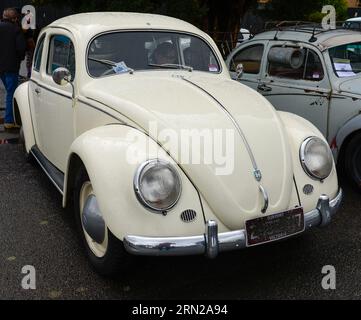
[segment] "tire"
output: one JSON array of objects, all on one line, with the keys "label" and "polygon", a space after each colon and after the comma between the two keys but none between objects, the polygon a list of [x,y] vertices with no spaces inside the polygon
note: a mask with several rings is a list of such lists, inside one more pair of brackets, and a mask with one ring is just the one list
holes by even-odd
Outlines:
[{"label": "tire", "polygon": [[361,191],[361,133],[357,133],[348,144],[345,151],[344,160],[344,168],[346,175],[348,179],[351,183],[353,187],[357,188],[360,193]]},{"label": "tire", "polygon": [[26,150],[25,137],[23,129],[23,127],[21,127],[19,133],[19,142],[22,147],[23,153],[25,158],[27,162],[32,162],[33,158],[31,154]]},{"label": "tire", "polygon": [[83,198],[87,191],[83,190],[90,187],[91,183],[87,173],[84,167],[81,167],[78,173],[75,182],[74,195],[74,211],[77,228],[82,240],[82,242],[85,248],[87,256],[92,267],[98,274],[107,277],[115,276],[127,270],[131,262],[131,257],[125,250],[122,242],[113,235],[106,226],[106,234],[105,241],[100,245],[90,241],[90,237],[83,228],[81,214],[81,210],[84,202]]}]

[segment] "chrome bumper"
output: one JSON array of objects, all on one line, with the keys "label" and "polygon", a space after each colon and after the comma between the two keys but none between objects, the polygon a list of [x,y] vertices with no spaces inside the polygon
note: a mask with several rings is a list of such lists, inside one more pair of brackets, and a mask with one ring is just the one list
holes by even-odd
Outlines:
[{"label": "chrome bumper", "polygon": [[[242,249],[247,247],[245,230],[241,230],[223,233],[218,233],[218,227],[216,221],[208,221],[206,225],[205,235],[186,237],[163,237],[165,238],[154,237],[126,236],[123,241],[126,250],[131,254],[145,256],[173,256],[196,255],[205,255],[209,258],[215,258],[219,252],[229,251]],[[305,230],[309,229],[313,227],[323,227],[329,224],[333,216],[337,211],[341,204],[343,196],[341,188],[336,198],[330,201],[328,197],[324,195],[320,197],[316,209],[305,214]]]}]

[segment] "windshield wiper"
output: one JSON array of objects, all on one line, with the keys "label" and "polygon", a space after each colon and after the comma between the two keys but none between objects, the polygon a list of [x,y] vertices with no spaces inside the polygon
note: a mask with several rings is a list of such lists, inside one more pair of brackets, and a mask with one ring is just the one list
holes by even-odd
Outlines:
[{"label": "windshield wiper", "polygon": [[189,66],[178,64],[148,64],[148,66],[161,68],[180,69],[186,70],[190,72],[194,71],[193,70],[193,68]]},{"label": "windshield wiper", "polygon": [[116,63],[112,61],[103,59],[98,59],[90,57],[88,57],[89,60],[97,62],[111,67],[115,67],[116,65]]},{"label": "windshield wiper", "polygon": [[[117,68],[119,64],[115,62],[109,60],[103,59],[97,59],[92,57],[88,57],[89,60],[97,62],[103,64],[112,68]],[[131,74],[135,73],[134,72],[134,69],[130,68],[126,66],[127,70],[126,71]],[[117,72],[115,71],[114,71],[115,73]]]}]

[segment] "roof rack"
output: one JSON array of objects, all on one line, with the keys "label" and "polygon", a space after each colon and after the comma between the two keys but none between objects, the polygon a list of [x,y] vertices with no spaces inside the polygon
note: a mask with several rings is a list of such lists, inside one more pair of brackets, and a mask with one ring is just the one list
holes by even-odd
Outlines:
[{"label": "roof rack", "polygon": [[[317,35],[319,35],[327,32],[334,31],[334,29],[330,29],[326,30],[327,29],[322,28],[321,24],[312,22],[302,21],[271,21],[265,23],[265,31],[275,31],[274,40],[278,40],[278,33],[284,31],[289,31],[312,34],[308,42],[317,42]],[[336,22],[336,29],[345,29],[343,26],[343,22]],[[346,30],[351,30],[350,28]]]}]

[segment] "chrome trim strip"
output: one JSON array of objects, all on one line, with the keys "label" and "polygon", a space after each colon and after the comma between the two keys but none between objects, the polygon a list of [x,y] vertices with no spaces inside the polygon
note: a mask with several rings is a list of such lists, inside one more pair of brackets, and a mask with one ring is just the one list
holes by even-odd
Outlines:
[{"label": "chrome trim strip", "polygon": [[72,97],[56,91],[45,86],[41,84],[40,84],[34,80],[30,79],[29,81],[33,82],[35,84],[41,88],[42,88],[48,91],[63,97],[69,99],[69,100],[73,100],[73,98]]},{"label": "chrome trim strip", "polygon": [[[113,115],[104,110],[93,105],[80,98],[77,101],[87,106],[105,114],[114,119],[118,121],[122,124],[126,124],[125,122]],[[111,109],[113,112],[114,110],[112,108],[108,108]],[[120,113],[116,111],[114,111],[118,113],[118,114]]]},{"label": "chrome trim strip", "polygon": [[266,213],[267,210],[269,205],[269,197],[265,189],[261,184],[259,187],[259,188],[263,196],[264,200],[264,206],[261,211],[263,214]]},{"label": "chrome trim strip", "polygon": [[183,80],[196,87],[205,93],[210,97],[220,106],[223,111],[231,121],[236,128],[243,141],[245,145],[250,158],[254,169],[254,174],[257,181],[259,182],[261,181],[261,177],[260,175],[260,179],[257,179],[256,174],[257,173],[262,174],[258,167],[255,157],[246,137],[243,131],[240,126],[232,115],[220,101],[214,97],[214,96],[204,89],[191,81],[187,79],[183,78]]},{"label": "chrome trim strip", "polygon": [[[217,223],[214,221],[209,221],[206,225],[206,230],[204,235],[185,237],[159,237],[127,236],[123,239],[123,243],[127,252],[135,255],[146,256],[173,256],[196,255],[205,255],[210,258],[214,258],[218,252],[230,251],[243,249],[247,247],[246,234],[246,230],[240,230],[218,234],[214,233],[217,229]],[[324,219],[329,211],[331,219],[338,210],[342,202],[343,196],[343,192],[341,188],[336,197],[330,201],[326,200],[327,196],[321,195],[319,201],[320,206],[309,212],[304,215],[305,221],[305,230],[315,227],[322,227],[330,221]]]}]

